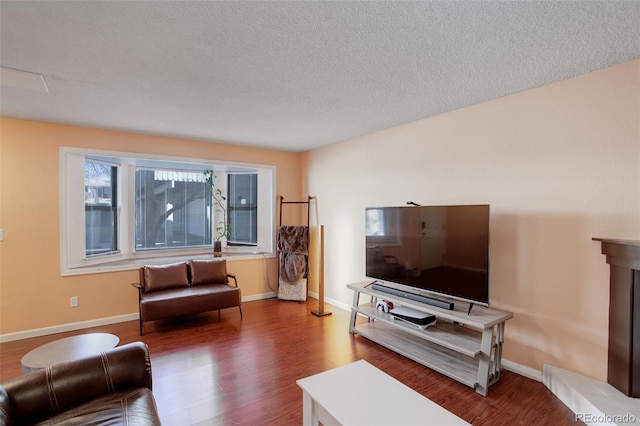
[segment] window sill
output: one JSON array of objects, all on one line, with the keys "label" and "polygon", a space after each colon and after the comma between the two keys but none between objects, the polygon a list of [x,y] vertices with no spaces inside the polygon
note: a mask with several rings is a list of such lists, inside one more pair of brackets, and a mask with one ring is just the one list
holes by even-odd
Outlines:
[{"label": "window sill", "polygon": [[132,270],[138,269],[144,265],[175,263],[190,260],[225,260],[230,261],[253,260],[261,258],[272,258],[276,256],[272,253],[264,252],[234,252],[232,248],[228,251],[223,251],[221,257],[216,257],[212,254],[198,254],[160,257],[133,259],[129,259],[99,264],[89,265],[82,267],[72,268],[74,269],[64,268],[61,272],[61,276],[70,276]]}]

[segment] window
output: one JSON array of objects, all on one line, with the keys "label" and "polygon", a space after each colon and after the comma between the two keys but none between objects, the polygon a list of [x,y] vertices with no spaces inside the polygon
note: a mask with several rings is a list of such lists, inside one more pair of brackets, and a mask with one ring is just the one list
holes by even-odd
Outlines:
[{"label": "window", "polygon": [[228,176],[228,219],[230,227],[230,232],[229,243],[233,245],[257,245],[257,173],[244,174],[238,173],[233,173]]},{"label": "window", "polygon": [[111,165],[86,159],[84,166],[84,177],[85,235],[86,241],[84,254],[88,257],[118,252],[118,222],[117,209],[118,167]]},{"label": "window", "polygon": [[365,233],[367,237],[374,236],[385,236],[386,234],[385,224],[384,209],[380,208],[366,208],[365,229]]},{"label": "window", "polygon": [[400,220],[399,215],[399,208],[366,208],[365,225],[365,232],[367,244],[372,245],[395,245],[399,244],[401,236]]},{"label": "window", "polygon": [[[200,254],[211,253],[216,225],[226,220],[230,232],[226,240],[228,255],[249,254],[258,249],[265,253],[273,253],[275,244],[275,195],[275,166],[233,163],[217,163],[205,160],[67,148],[61,148],[61,266],[63,275],[136,268],[140,263],[135,261],[156,257],[184,259]],[[216,178],[214,184],[225,192],[225,209],[216,208],[204,170],[212,170]]]},{"label": "window", "polygon": [[178,248],[211,246],[212,241],[211,222],[211,194],[206,183],[202,172],[190,172],[175,170],[151,169],[137,169],[135,175],[135,250],[139,251]]}]

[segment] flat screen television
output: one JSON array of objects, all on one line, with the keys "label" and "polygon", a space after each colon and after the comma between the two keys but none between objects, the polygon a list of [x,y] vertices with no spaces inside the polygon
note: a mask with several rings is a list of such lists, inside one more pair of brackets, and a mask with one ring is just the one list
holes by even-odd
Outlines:
[{"label": "flat screen television", "polygon": [[446,206],[419,206],[373,207],[366,208],[366,276],[381,284],[392,283],[392,287],[408,291],[413,294],[427,294],[466,301],[472,304],[489,305],[489,228],[490,210],[489,205],[450,205]]}]

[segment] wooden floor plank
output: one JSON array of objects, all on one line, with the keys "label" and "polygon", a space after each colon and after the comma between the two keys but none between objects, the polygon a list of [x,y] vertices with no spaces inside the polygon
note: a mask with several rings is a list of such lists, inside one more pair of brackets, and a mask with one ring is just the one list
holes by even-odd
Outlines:
[{"label": "wooden floor plank", "polygon": [[[138,322],[134,321],[0,344],[0,381],[22,374],[20,366],[21,357],[35,347],[56,339],[86,332],[106,332],[119,335],[121,344],[142,340],[149,345],[153,375],[153,390],[164,425],[209,425],[300,424],[302,419],[302,392],[295,383],[298,379],[358,360],[363,359],[474,425],[576,425],[573,413],[542,384],[508,371],[503,372],[501,381],[490,387],[488,397],[479,396],[474,390],[348,331],[349,312],[329,306],[325,307],[333,315],[320,317],[310,314],[317,306],[315,299],[305,303],[279,301],[271,299],[243,303],[244,319],[240,319],[237,309],[222,310],[221,320],[213,313],[178,320],[145,324],[146,334],[141,338],[138,333]],[[352,389],[338,389],[347,399]],[[393,407],[371,407],[371,409],[393,409]]]}]

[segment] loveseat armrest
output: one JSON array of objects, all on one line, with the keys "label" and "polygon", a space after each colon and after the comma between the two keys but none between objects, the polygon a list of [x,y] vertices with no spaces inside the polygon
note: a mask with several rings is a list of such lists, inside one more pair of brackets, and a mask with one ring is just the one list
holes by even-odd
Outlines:
[{"label": "loveseat armrest", "polygon": [[[147,345],[142,342],[134,342],[94,355],[68,362],[55,364],[42,370],[37,370],[2,383],[8,397],[8,407],[0,407],[1,412],[6,410],[11,415],[13,424],[29,424],[41,421],[100,396],[124,390],[145,387],[151,390],[152,386],[151,366]],[[0,403],[5,404],[5,398],[0,398]]]},{"label": "loveseat armrest", "polygon": [[144,288],[142,283],[132,283],[130,284],[138,290],[139,298],[141,298],[142,294],[143,292],[144,294]]},{"label": "loveseat armrest", "polygon": [[[138,283],[130,283],[133,287],[137,288],[138,292],[139,311],[140,313],[140,304],[141,306],[144,290],[142,282]],[[139,328],[140,336],[144,335],[143,334],[142,316],[139,313]]]},{"label": "loveseat armrest", "polygon": [[236,287],[238,287],[237,282],[237,280],[236,275],[232,274],[227,274],[226,276],[229,278],[233,279],[235,286]]},{"label": "loveseat armrest", "polygon": [[3,425],[12,426],[13,422],[12,423],[13,415],[10,401],[9,396],[4,388],[0,384],[0,424]]}]

